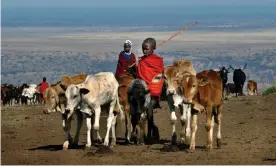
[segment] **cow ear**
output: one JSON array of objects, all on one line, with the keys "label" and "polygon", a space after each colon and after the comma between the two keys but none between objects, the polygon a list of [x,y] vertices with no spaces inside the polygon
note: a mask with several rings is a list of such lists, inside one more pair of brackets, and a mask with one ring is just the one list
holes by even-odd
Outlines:
[{"label": "cow ear", "polygon": [[82,94],[86,94],[90,92],[88,89],[84,88],[80,88],[80,93]]},{"label": "cow ear", "polygon": [[145,89],[145,94],[147,94],[151,91],[149,89]]},{"label": "cow ear", "polygon": [[205,78],[201,78],[198,83],[199,86],[204,86],[208,84],[209,82],[209,80],[208,79],[204,77]]},{"label": "cow ear", "polygon": [[68,86],[66,85],[60,84],[60,86],[65,92]]}]

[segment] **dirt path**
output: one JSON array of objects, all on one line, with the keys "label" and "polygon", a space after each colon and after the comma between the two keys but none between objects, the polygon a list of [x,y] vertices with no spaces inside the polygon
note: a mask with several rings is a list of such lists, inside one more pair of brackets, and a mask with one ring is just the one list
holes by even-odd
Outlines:
[{"label": "dirt path", "polygon": [[[138,146],[134,145],[130,146],[123,145],[121,138],[124,136],[123,132],[118,131],[118,145],[113,150],[113,154],[109,154],[101,155],[92,153],[98,148],[93,147],[89,150],[82,150],[86,140],[86,127],[84,122],[80,138],[79,149],[62,150],[62,145],[65,135],[61,125],[61,118],[59,113],[47,115],[42,114],[41,107],[26,106],[28,107],[1,107],[1,135],[2,143],[1,150],[2,164],[163,164],[161,165],[170,164],[276,164],[276,94],[265,97],[260,96],[235,98],[225,101],[222,119],[222,133],[223,145],[221,149],[215,149],[211,152],[207,152],[203,149],[206,143],[206,132],[204,126],[205,115],[198,115],[198,130],[196,138],[196,152],[192,153],[188,153],[185,149],[178,152],[161,152],[160,150],[165,144],[169,144],[171,131],[168,109],[166,103],[161,103],[162,108],[155,115],[155,120],[160,132],[161,141],[151,146]],[[106,121],[102,116],[101,123],[101,136],[104,137]],[[176,127],[179,134],[180,129],[180,120]],[[75,123],[74,121],[72,131],[75,132]],[[214,141],[216,134],[216,127],[214,133]]]}]

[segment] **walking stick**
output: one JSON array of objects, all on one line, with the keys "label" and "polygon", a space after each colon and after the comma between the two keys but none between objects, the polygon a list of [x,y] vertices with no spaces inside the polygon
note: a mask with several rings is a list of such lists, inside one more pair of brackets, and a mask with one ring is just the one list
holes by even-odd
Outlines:
[{"label": "walking stick", "polygon": [[182,33],[186,30],[198,23],[199,22],[195,22],[191,24],[182,29],[176,33],[166,40],[165,39],[162,43],[158,44],[157,48],[158,47],[159,47],[166,43],[176,36]]},{"label": "walking stick", "polygon": [[[182,33],[186,30],[198,23],[199,22],[195,22],[191,24],[182,29],[176,33],[171,36],[171,37],[166,40],[165,40],[156,46],[159,47],[166,43],[176,36]],[[129,67],[135,66],[134,65],[137,63],[134,63],[130,66]]]}]

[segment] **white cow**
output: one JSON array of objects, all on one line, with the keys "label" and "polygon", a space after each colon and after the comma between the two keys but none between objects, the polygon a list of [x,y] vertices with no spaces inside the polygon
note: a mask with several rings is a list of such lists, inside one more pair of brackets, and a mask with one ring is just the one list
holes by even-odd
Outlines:
[{"label": "white cow", "polygon": [[[109,72],[102,72],[95,75],[88,75],[86,79],[83,83],[75,85],[69,85],[67,88],[62,85],[60,86],[66,89],[65,95],[67,100],[66,108],[65,111],[67,115],[67,121],[71,117],[78,105],[81,104],[82,106],[81,111],[86,114],[87,130],[87,142],[86,147],[91,147],[91,117],[93,113],[95,114],[94,129],[97,133],[97,138],[101,140],[99,133],[99,123],[101,111],[101,106],[110,103],[109,114],[107,120],[107,130],[106,135],[104,141],[104,145],[107,146],[109,145],[109,133],[112,126],[112,139],[111,146],[114,146],[116,144],[115,127],[118,112],[121,116],[121,120],[125,119],[124,118],[124,114],[120,106],[119,102],[118,93],[118,89],[119,85],[113,73]],[[117,105],[119,111],[113,109]]]},{"label": "white cow", "polygon": [[24,88],[22,92],[22,96],[24,96],[28,98],[29,104],[34,104],[35,95],[34,97],[34,95],[37,91],[37,85],[35,84],[30,84],[28,88]]}]

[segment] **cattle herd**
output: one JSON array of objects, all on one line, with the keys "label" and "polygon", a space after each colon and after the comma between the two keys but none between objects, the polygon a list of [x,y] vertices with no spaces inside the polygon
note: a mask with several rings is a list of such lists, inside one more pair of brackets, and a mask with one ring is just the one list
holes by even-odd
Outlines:
[{"label": "cattle herd", "polygon": [[[44,102],[43,112],[46,114],[53,112],[60,112],[62,117],[62,126],[65,132],[66,139],[62,146],[64,150],[78,145],[80,131],[84,117],[86,121],[87,131],[86,147],[90,147],[96,141],[102,141],[99,131],[100,127],[99,122],[102,110],[107,110],[108,115],[106,120],[107,124],[106,134],[102,145],[112,147],[116,145],[116,122],[119,120],[125,122],[125,140],[128,144],[132,143],[139,144],[147,143],[148,139],[159,140],[159,135],[157,126],[150,126],[154,128],[153,133],[146,133],[152,137],[146,137],[145,124],[153,122],[153,113],[149,111],[151,99],[146,83],[142,80],[136,78],[136,73],[128,69],[128,73],[117,79],[112,72],[101,72],[94,75],[88,75],[85,73],[78,74],[71,77],[67,75],[62,76],[61,80],[56,83],[49,86],[43,94]],[[197,126],[197,114],[206,113],[207,149],[212,150],[214,124],[217,124],[217,147],[221,147],[221,132],[223,99],[232,92],[237,95],[243,95],[243,88],[246,78],[244,71],[246,65],[241,69],[234,69],[231,65],[228,69],[222,68],[218,71],[212,70],[206,70],[196,73],[194,68],[192,62],[186,59],[182,59],[174,62],[172,65],[165,67],[162,77],[158,76],[155,80],[166,79],[160,100],[166,100],[169,105],[170,118],[172,126],[171,144],[176,145],[176,126],[177,117],[175,112],[175,108],[179,110],[181,123],[180,142],[190,145],[190,150],[195,150],[195,145]],[[38,86],[34,84],[18,86],[3,84],[1,87],[1,98],[3,105],[22,104],[37,104],[41,103],[39,99],[42,95],[38,93]],[[257,83],[249,79],[247,88],[249,95],[257,95]],[[70,133],[72,116],[76,114],[77,126],[75,135],[73,139]],[[233,79],[234,83],[227,83],[230,67],[234,71]],[[109,137],[110,129],[112,134],[111,144],[109,142]],[[92,129],[96,134],[96,139],[93,138]]]},{"label": "cattle herd", "polygon": [[37,105],[42,104],[42,101],[40,99],[41,94],[39,92],[39,86],[35,84],[32,84],[28,85],[24,83],[23,85],[19,86],[15,86],[11,84],[2,84],[1,87],[1,101],[2,105],[10,105],[8,106],[15,105]]}]

